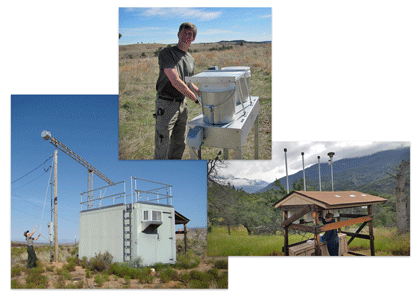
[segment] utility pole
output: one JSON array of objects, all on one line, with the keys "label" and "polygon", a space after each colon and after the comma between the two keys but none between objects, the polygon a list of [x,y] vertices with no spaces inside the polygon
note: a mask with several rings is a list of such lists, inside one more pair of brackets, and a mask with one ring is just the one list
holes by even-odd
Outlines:
[{"label": "utility pole", "polygon": [[[88,178],[89,204],[88,209],[91,209],[93,207],[91,202],[93,197],[92,195],[93,183],[93,172],[102,179],[111,185],[114,185],[113,181],[112,181],[83,159],[51,135],[51,133],[45,130],[41,133],[41,137],[47,140],[56,147],[88,169]],[[59,150],[55,149],[54,154],[54,251],[54,258],[55,262],[58,262],[58,235],[57,212],[57,163],[58,151]]]},{"label": "utility pole", "polygon": [[58,262],[58,230],[57,211],[57,169],[58,151],[59,150],[55,149],[54,154],[54,258],[55,262]]}]

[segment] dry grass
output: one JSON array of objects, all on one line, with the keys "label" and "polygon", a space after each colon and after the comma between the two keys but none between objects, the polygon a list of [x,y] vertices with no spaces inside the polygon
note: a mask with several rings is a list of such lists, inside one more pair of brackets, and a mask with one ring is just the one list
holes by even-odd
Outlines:
[{"label": "dry grass", "polygon": [[[159,47],[163,47],[167,45],[155,44],[139,44],[135,45],[120,46],[119,55],[119,159],[152,159],[154,148],[154,131],[155,121],[153,117],[156,93],[155,86],[158,75],[158,60],[154,53]],[[251,67],[251,95],[260,97],[259,130],[259,159],[271,159],[271,80],[272,76],[271,69],[271,44],[245,44],[244,46],[234,45],[232,49],[220,51],[209,51],[210,48],[222,46],[216,44],[197,44],[189,47],[196,62],[196,74],[212,66],[216,65],[220,68],[228,66],[238,65]],[[254,128],[253,128],[242,150],[242,159],[253,159],[254,155]],[[189,121],[201,113],[201,107],[189,101]],[[203,147],[202,152],[202,159],[214,158],[219,149]],[[182,159],[189,159],[190,157],[187,147]],[[233,158],[233,150],[229,155]]]}]

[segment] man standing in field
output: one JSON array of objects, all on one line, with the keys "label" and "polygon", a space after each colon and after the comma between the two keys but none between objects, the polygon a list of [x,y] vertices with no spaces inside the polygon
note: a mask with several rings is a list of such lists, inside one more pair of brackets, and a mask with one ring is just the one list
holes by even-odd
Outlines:
[{"label": "man standing in field", "polygon": [[[196,39],[197,30],[196,26],[188,21],[180,25],[178,36],[178,43],[176,46],[168,47],[160,51],[158,59],[160,71],[156,86],[157,93],[154,118],[156,118],[155,135],[155,144],[154,159],[182,159],[183,153],[185,149],[186,128],[188,116],[187,104],[184,97],[187,97],[198,104],[198,100],[197,95],[201,94],[195,85],[188,86],[185,82],[185,77],[194,75],[195,60],[187,51],[191,44]],[[198,94],[196,95],[192,89]]]},{"label": "man standing in field", "polygon": [[26,232],[25,230],[24,235],[25,236],[27,243],[27,251],[28,255],[27,266],[28,269],[32,269],[32,268],[36,267],[36,261],[37,259],[36,254],[33,247],[34,246],[33,241],[38,239],[41,235],[40,232],[36,238],[32,238],[32,237],[36,230],[37,226],[37,224],[31,234],[28,229]]}]

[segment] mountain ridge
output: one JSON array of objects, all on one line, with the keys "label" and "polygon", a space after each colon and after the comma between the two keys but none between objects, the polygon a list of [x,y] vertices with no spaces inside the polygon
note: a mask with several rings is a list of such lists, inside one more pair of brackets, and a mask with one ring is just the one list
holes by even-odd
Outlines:
[{"label": "mountain ridge", "polygon": [[[395,168],[404,160],[410,161],[410,147],[405,147],[392,150],[388,150],[382,151],[369,155],[343,159],[335,161],[333,163],[334,190],[363,189],[370,189],[377,188],[382,192],[392,194],[394,193],[394,188],[395,180],[388,175],[389,172],[395,174]],[[306,180],[315,190],[319,190],[319,180],[318,163],[305,169],[305,176]],[[321,184],[322,190],[331,190],[331,169],[328,163],[320,163],[321,177]],[[303,178],[303,169],[289,176],[289,187],[291,190],[293,181]],[[272,182],[270,184],[256,191],[256,193],[261,193],[271,189],[278,189]],[[286,190],[286,176],[278,179]]]}]

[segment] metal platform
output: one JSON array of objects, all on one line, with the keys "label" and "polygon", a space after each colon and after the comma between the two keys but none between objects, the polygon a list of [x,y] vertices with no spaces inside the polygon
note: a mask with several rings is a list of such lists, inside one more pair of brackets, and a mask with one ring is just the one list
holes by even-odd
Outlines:
[{"label": "metal platform", "polygon": [[253,125],[255,126],[255,148],[254,159],[258,159],[259,141],[258,123],[259,103],[259,96],[251,96],[251,101],[236,106],[236,116],[234,121],[230,123],[222,125],[213,125],[205,123],[203,119],[203,114],[200,114],[188,123],[188,129],[196,129],[193,135],[193,139],[195,139],[196,131],[203,133],[200,147],[198,147],[195,140],[191,140],[191,136],[188,136],[187,144],[188,144],[190,151],[191,159],[201,159],[200,150],[201,146],[221,148],[224,150],[224,159],[228,159],[228,149],[234,149],[234,159],[242,159],[242,147],[245,143],[246,140]]}]

